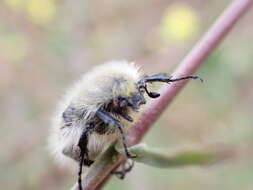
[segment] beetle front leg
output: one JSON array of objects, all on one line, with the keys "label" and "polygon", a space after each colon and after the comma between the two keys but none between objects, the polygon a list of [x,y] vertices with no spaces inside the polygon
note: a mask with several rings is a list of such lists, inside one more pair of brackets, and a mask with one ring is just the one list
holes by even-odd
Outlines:
[{"label": "beetle front leg", "polygon": [[111,125],[117,127],[119,130],[122,138],[122,142],[126,156],[129,158],[135,158],[135,156],[131,155],[128,150],[126,140],[126,136],[122,125],[119,120],[118,120],[112,116],[108,113],[104,111],[100,110],[99,109],[96,113],[96,116],[100,119],[105,123],[109,125]]}]

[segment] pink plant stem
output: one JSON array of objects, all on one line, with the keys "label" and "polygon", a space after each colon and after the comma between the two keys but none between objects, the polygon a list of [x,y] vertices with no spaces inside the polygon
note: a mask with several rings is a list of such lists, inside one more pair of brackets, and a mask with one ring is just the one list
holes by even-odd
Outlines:
[{"label": "pink plant stem", "polygon": [[[223,13],[220,17],[202,39],[198,43],[186,57],[179,66],[173,74],[174,77],[193,74],[203,63],[206,59],[214,50],[234,25],[249,8],[252,4],[253,0],[234,0],[231,4]],[[143,114],[136,126],[131,130],[129,137],[129,144],[133,145],[138,143],[161,114],[179,92],[183,88],[187,81],[180,81],[182,82],[173,83],[165,87],[162,92],[159,98],[151,102],[150,106],[146,110]],[[103,163],[104,165],[99,167],[96,171],[90,171],[84,179],[83,181],[84,189],[89,190],[99,189],[103,187],[103,186],[109,178],[110,172],[121,163],[124,158],[120,156],[117,162],[110,161]],[[72,189],[78,190],[78,186],[76,184]]]},{"label": "pink plant stem", "polygon": [[[248,9],[249,9],[253,2],[253,0],[234,0],[231,4],[223,13],[214,24],[211,28],[197,44],[181,63],[173,74],[172,76],[176,77],[181,76],[193,74],[204,62],[217,46],[223,39],[234,25]],[[172,102],[173,98],[177,95],[187,82],[186,80],[167,85],[163,90],[160,97],[152,102],[149,107],[142,115],[141,119],[135,127],[131,132],[130,137],[130,144],[133,145],[139,142],[146,133],[147,131],[158,118],[168,105]]]}]

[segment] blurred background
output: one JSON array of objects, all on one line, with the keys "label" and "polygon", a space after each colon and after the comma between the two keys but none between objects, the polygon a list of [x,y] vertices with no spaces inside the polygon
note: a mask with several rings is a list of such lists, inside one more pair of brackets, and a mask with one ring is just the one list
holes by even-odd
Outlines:
[{"label": "blurred background", "polygon": [[[85,72],[95,65],[111,60],[124,59],[138,63],[148,75],[162,71],[171,73],[178,64],[210,26],[221,12],[232,1],[226,0],[180,0],[141,0],[137,1],[99,0],[88,1],[82,0],[0,0],[0,131],[0,183],[2,188],[6,190],[56,190],[69,189],[76,181],[76,176],[66,170],[59,168],[47,150],[46,145],[51,115],[64,91],[68,87]],[[253,89],[252,85],[253,57],[253,14],[252,9],[238,24],[198,72],[205,82],[191,81],[175,100],[145,137],[144,142],[150,145],[160,147],[174,147],[194,143],[198,144],[209,143],[227,143],[236,145],[249,146],[253,145]],[[128,189],[167,190],[195,190],[210,189],[248,190],[253,188],[253,163],[250,154],[233,161],[207,167],[191,167],[162,170],[140,164],[136,164],[133,170],[124,181],[114,178],[106,185],[105,190]]]}]

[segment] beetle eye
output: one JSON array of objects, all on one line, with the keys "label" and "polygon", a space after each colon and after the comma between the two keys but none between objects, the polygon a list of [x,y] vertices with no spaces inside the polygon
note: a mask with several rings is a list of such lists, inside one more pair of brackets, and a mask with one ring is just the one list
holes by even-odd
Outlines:
[{"label": "beetle eye", "polygon": [[145,88],[140,88],[139,91],[141,93],[145,93]]},{"label": "beetle eye", "polygon": [[118,99],[118,103],[119,107],[125,107],[127,104],[128,106],[128,102],[126,98],[121,96],[119,96]]}]

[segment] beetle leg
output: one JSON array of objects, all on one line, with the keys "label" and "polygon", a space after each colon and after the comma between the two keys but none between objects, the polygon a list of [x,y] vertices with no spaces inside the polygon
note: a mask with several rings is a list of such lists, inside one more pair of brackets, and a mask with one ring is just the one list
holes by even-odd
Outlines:
[{"label": "beetle leg", "polygon": [[108,113],[104,111],[99,110],[96,112],[96,116],[99,118],[105,123],[109,125],[111,125],[117,127],[119,130],[122,138],[122,142],[125,152],[126,156],[129,158],[135,158],[135,156],[131,155],[128,150],[127,148],[126,141],[126,136],[122,125],[119,120],[118,120],[112,116]]}]

